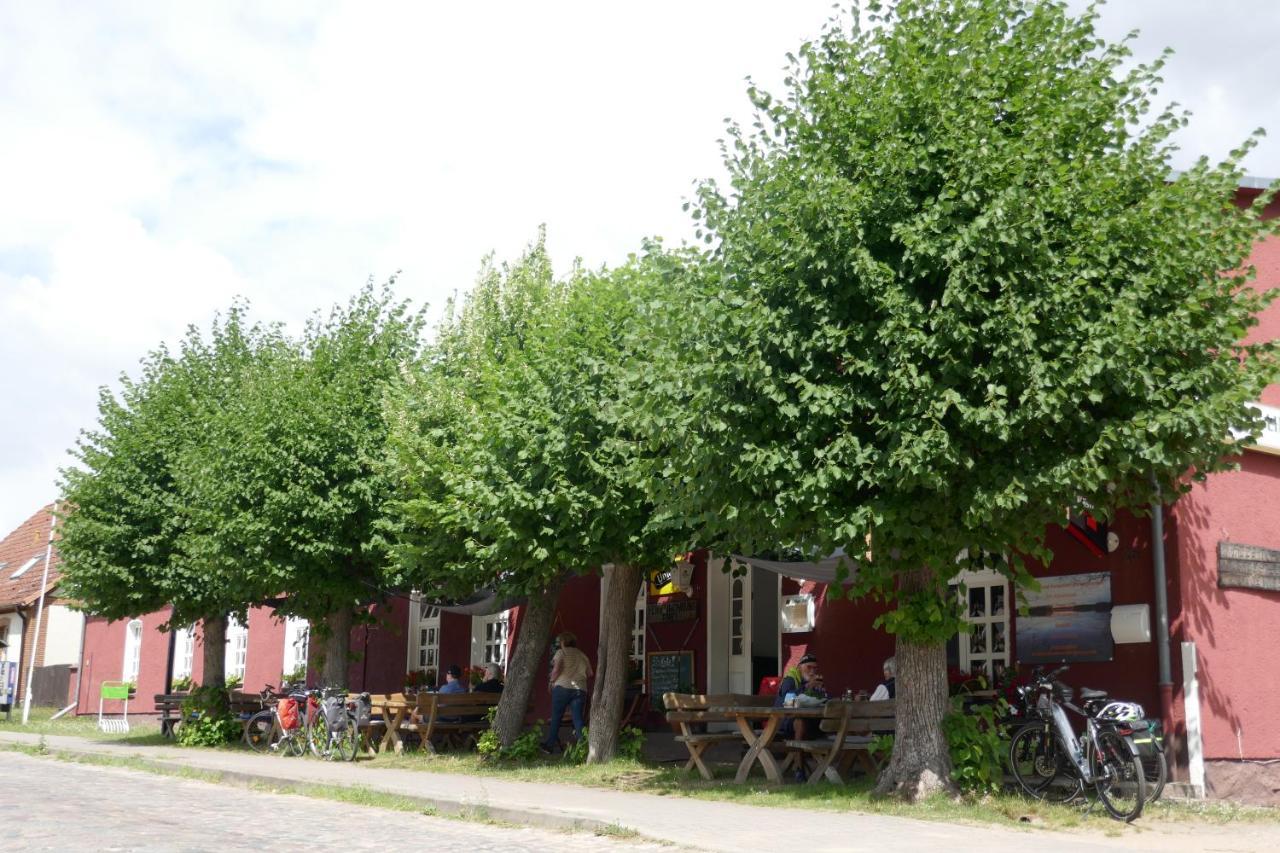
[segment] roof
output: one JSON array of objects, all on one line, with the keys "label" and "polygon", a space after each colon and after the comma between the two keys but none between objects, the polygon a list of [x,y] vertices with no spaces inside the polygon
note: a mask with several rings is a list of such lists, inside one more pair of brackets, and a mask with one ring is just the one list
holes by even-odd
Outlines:
[{"label": "roof", "polygon": [[[48,541],[54,505],[50,504],[43,507],[0,541],[0,609],[7,609],[32,603],[38,599],[42,591],[40,587],[44,571],[44,558]],[[52,554],[47,589],[54,587],[60,578],[58,553],[55,547]],[[16,579],[11,577],[34,557],[38,560]]]}]

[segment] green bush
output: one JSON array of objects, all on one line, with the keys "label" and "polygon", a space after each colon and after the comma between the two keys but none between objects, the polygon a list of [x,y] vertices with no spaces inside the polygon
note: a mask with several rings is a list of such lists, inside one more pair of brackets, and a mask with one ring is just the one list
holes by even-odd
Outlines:
[{"label": "green bush", "polygon": [[181,708],[182,722],[177,731],[178,743],[185,746],[218,746],[237,740],[243,730],[238,720],[231,718],[227,693],[222,689],[210,687],[197,687],[183,700]]},{"label": "green bush", "polygon": [[516,762],[527,762],[537,757],[543,736],[542,723],[538,722],[533,728],[517,737],[510,746],[502,748],[492,724],[496,713],[496,706],[488,711],[490,727],[481,734],[477,740],[477,752],[483,759]]},{"label": "green bush", "polygon": [[[645,740],[644,732],[635,726],[623,728],[619,734],[617,757],[638,762],[642,759]],[[581,738],[564,751],[563,760],[570,763],[585,763],[588,754],[589,730],[584,728]]]},{"label": "green bush", "polygon": [[948,743],[952,765],[952,779],[962,790],[980,793],[995,792],[1001,787],[1008,744],[1003,728],[997,721],[1007,710],[1007,704],[1002,698],[993,703],[974,704],[966,710],[963,706],[963,697],[952,698],[952,710],[943,718],[943,730]]}]

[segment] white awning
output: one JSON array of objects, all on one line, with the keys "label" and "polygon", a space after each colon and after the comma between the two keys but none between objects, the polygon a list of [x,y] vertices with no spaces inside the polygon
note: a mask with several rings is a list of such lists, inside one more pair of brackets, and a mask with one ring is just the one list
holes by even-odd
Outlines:
[{"label": "white awning", "polygon": [[732,559],[737,562],[777,573],[789,577],[831,584],[839,583],[837,575],[843,562],[844,584],[850,582],[857,574],[857,560],[847,555],[843,548],[839,548],[830,555],[815,561],[780,561],[733,554]]}]

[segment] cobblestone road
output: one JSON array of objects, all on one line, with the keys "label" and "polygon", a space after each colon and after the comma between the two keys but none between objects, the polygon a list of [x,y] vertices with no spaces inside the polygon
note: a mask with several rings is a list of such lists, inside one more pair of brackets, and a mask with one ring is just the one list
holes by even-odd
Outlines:
[{"label": "cobblestone road", "polygon": [[0,753],[0,773],[6,781],[0,788],[0,838],[6,848],[19,850],[192,851],[349,850],[454,849],[460,853],[472,851],[555,851],[561,853],[600,851],[623,853],[670,851],[657,845],[527,828],[514,828],[329,802],[307,797],[269,793],[118,768],[84,765],[8,752]]}]

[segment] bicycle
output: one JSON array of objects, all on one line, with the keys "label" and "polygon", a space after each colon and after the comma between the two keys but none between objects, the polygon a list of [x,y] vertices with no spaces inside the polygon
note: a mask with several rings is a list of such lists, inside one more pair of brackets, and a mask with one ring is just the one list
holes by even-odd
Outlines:
[{"label": "bicycle", "polygon": [[[1113,818],[1130,822],[1141,815],[1147,796],[1145,774],[1129,723],[1089,713],[1073,704],[1074,690],[1056,679],[1069,668],[1064,665],[1046,675],[1036,675],[1031,684],[1018,689],[1025,708],[1034,708],[1035,716],[1014,733],[1009,749],[1009,762],[1014,778],[1025,793],[1039,799],[1067,802],[1082,796],[1087,785],[1092,785],[1099,800]],[[1085,718],[1085,732],[1078,739],[1065,713],[1064,707]],[[1080,693],[1082,699],[1088,704],[1107,697],[1105,693],[1084,688]]]},{"label": "bicycle", "polygon": [[312,753],[320,758],[332,760],[354,761],[358,750],[359,735],[356,723],[356,715],[348,708],[347,694],[345,688],[331,687],[318,691],[310,691],[312,695],[318,695],[319,703],[314,713],[308,713],[307,737]]},{"label": "bicycle", "polygon": [[304,754],[308,747],[304,708],[308,700],[307,693],[286,684],[280,688],[281,695],[277,695],[274,687],[268,684],[261,693],[264,708],[246,720],[244,738],[249,747],[257,751],[291,755],[298,757]]}]

